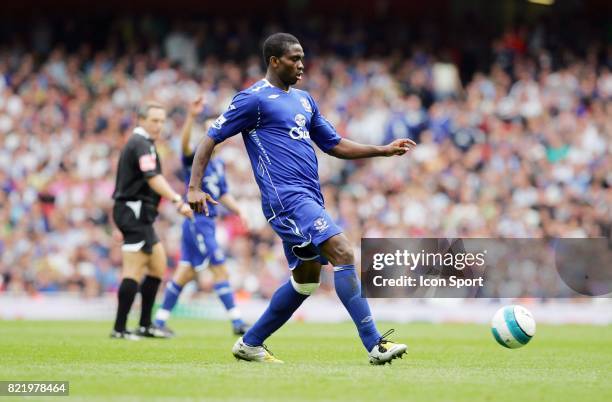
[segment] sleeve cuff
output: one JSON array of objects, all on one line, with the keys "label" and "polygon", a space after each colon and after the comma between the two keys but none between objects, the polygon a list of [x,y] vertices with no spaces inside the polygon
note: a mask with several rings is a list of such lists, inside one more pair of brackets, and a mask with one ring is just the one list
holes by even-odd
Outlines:
[{"label": "sleeve cuff", "polygon": [[331,141],[328,147],[327,145],[323,150],[326,154],[327,153],[336,146],[338,145],[342,138],[343,137],[337,137],[337,138]]},{"label": "sleeve cuff", "polygon": [[207,136],[211,138],[215,143],[216,144],[217,144],[223,141],[223,139],[213,133],[211,133],[210,130],[207,134]]}]

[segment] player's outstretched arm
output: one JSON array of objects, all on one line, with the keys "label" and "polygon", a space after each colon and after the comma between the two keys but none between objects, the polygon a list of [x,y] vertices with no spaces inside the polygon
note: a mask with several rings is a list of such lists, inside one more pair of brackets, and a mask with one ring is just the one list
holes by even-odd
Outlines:
[{"label": "player's outstretched arm", "polygon": [[203,109],[204,105],[204,101],[202,96],[198,96],[189,106],[184,124],[181,131],[181,146],[182,154],[187,156],[192,154],[193,152],[191,148],[190,143],[191,134],[193,123],[197,115],[201,113]]},{"label": "player's outstretched arm", "polygon": [[193,211],[184,203],[182,198],[180,194],[176,193],[172,188],[163,175],[158,174],[147,179],[148,184],[156,193],[165,198],[172,201],[172,203],[176,206],[179,213],[189,218],[193,218]]},{"label": "player's outstretched arm", "polygon": [[212,196],[202,191],[201,185],[203,176],[206,168],[211,158],[212,153],[216,143],[210,136],[205,136],[204,138],[197,147],[192,166],[192,170],[187,195],[187,200],[191,208],[196,212],[204,212],[208,217],[208,209],[207,202],[211,202],[213,204],[218,204],[212,197]]},{"label": "player's outstretched arm", "polygon": [[343,138],[338,144],[328,151],[329,154],[338,158],[345,159],[355,159],[384,156],[399,156],[404,154],[416,146],[416,143],[409,139],[399,139],[394,141],[389,144],[380,146],[376,145],[372,145],[362,144]]}]

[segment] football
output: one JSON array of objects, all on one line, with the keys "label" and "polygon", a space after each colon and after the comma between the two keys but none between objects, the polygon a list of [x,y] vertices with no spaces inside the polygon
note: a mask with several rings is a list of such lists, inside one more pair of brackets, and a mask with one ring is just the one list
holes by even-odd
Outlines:
[{"label": "football", "polygon": [[491,325],[491,331],[496,341],[501,345],[507,348],[514,349],[522,347],[531,341],[536,331],[536,323],[531,312],[527,309],[519,305],[511,305],[500,308],[493,317]]}]

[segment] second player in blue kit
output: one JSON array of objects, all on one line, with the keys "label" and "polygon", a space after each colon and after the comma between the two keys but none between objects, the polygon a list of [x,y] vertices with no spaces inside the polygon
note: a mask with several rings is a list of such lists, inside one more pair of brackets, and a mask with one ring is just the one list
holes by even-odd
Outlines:
[{"label": "second player in blue kit", "polygon": [[[156,314],[155,325],[169,335],[173,334],[166,324],[184,286],[190,281],[196,277],[197,273],[205,269],[209,269],[213,275],[214,287],[215,292],[227,311],[232,323],[233,332],[238,335],[244,334],[247,328],[241,317],[240,310],[235,306],[234,293],[230,284],[227,270],[224,264],[226,255],[217,243],[215,220],[218,212],[215,204],[217,200],[230,211],[238,215],[245,225],[247,221],[233,196],[227,192],[228,187],[225,175],[225,164],[220,158],[213,158],[208,165],[202,180],[202,186],[212,197],[216,201],[208,204],[208,215],[202,214],[195,214],[194,219],[185,219],[182,226],[181,249],[181,256],[179,265],[171,281],[167,284],[162,305]],[[181,133],[182,161],[186,184],[190,180],[192,164],[194,157],[190,144],[190,138],[194,119],[201,111],[203,107],[203,102],[201,98],[193,102],[190,108]],[[204,126],[210,125],[213,121],[209,121]]]},{"label": "second player in blue kit", "polygon": [[334,282],[337,295],[353,320],[372,364],[383,364],[403,355],[406,351],[406,345],[390,341],[377,330],[366,299],[362,297],[351,244],[325,209],[318,173],[318,163],[313,144],[329,155],[344,159],[353,159],[380,156],[403,155],[415,145],[411,140],[401,139],[384,146],[364,145],[340,137],[330,123],[323,118],[316,103],[308,93],[291,87],[302,79],[304,52],[298,40],[291,34],[279,33],[267,38],[262,48],[267,68],[266,77],[235,96],[229,108],[217,119],[196,151],[187,200],[196,212],[207,210],[207,202],[212,196],[201,189],[201,179],[209,164],[215,145],[234,135],[242,134],[256,180],[261,192],[263,213],[272,227],[282,240],[291,273],[290,279],[275,292],[266,311],[246,334],[235,343],[232,352],[238,359],[262,362],[280,362],[262,343],[286,322],[308,296],[318,289],[321,267],[330,263],[334,266]]}]

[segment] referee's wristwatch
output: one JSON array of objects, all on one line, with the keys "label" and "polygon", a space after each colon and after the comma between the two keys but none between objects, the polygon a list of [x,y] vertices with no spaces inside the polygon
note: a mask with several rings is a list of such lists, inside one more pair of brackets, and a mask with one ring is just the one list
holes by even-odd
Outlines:
[{"label": "referee's wristwatch", "polygon": [[180,209],[184,203],[182,197],[178,194],[177,194],[173,197],[172,202],[176,207],[178,209]]}]

